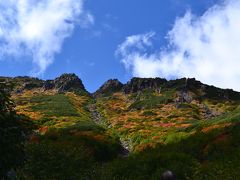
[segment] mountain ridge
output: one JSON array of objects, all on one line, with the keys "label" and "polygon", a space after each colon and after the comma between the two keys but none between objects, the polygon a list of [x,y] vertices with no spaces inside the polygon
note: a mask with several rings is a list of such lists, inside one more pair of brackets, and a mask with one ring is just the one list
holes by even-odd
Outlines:
[{"label": "mountain ridge", "polygon": [[128,82],[124,84],[117,79],[109,79],[100,87],[95,92],[91,93],[86,90],[84,85],[81,80],[76,74],[72,73],[65,73],[57,77],[53,80],[43,80],[35,77],[25,76],[8,77],[0,76],[0,81],[5,82],[10,82],[17,83],[14,85],[19,85],[18,91],[25,90],[30,90],[36,88],[41,88],[44,90],[48,90],[55,89],[59,92],[64,92],[76,90],[81,90],[95,97],[113,93],[113,92],[122,91],[127,94],[142,91],[145,89],[151,89],[155,91],[160,93],[163,87],[167,88],[171,88],[175,87],[179,88],[178,90],[184,91],[188,90],[197,89],[207,89],[207,92],[210,92],[212,90],[218,91],[219,97],[223,96],[227,98],[230,98],[235,95],[240,94],[240,92],[234,90],[229,88],[220,88],[212,85],[208,85],[203,83],[199,81],[194,78],[182,78],[171,80],[167,80],[163,78],[158,77],[154,78],[143,78],[135,77],[131,78]]},{"label": "mountain ridge", "polygon": [[[229,177],[229,174],[217,174],[227,168],[227,172],[235,173],[232,167],[240,167],[238,159],[240,131],[240,93],[229,89],[223,89],[201,83],[193,78],[183,78],[169,81],[161,78],[133,78],[124,84],[115,78],[107,81],[94,93],[89,93],[85,88],[80,78],[74,74],[64,74],[52,80],[44,80],[24,76],[12,78],[0,77],[0,84],[13,84],[12,99],[16,104],[15,109],[17,114],[27,118],[27,125],[32,131],[25,139],[26,160],[20,170],[24,177],[31,177],[35,179],[39,177],[63,179],[80,179],[84,176],[88,179],[118,179],[122,177],[126,179],[141,179],[145,177],[149,179],[159,179],[164,171],[172,170],[178,179],[191,179],[211,177]],[[226,160],[222,159],[223,153]]]}]

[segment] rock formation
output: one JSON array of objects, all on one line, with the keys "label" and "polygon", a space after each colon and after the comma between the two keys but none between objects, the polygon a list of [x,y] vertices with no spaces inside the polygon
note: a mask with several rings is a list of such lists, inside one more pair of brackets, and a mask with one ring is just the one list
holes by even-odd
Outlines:
[{"label": "rock formation", "polygon": [[119,80],[115,79],[111,79],[109,80],[102,85],[93,95],[95,96],[93,97],[100,97],[105,95],[109,95],[115,92],[121,91],[123,87],[123,85]]},{"label": "rock formation", "polygon": [[124,84],[123,90],[126,94],[133,93],[144,90],[145,89],[151,89],[159,92],[161,90],[161,86],[162,86],[167,83],[167,81],[166,79],[156,78],[132,78],[125,86]]}]

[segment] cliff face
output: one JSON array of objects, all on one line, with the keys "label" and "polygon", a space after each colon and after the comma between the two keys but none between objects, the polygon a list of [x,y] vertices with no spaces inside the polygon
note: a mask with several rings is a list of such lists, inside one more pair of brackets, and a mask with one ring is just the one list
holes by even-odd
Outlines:
[{"label": "cliff face", "polygon": [[111,79],[109,80],[102,85],[93,95],[93,96],[97,98],[97,97],[101,97],[106,95],[110,95],[115,92],[121,91],[123,87],[123,85],[119,80],[115,79]]},{"label": "cliff face", "polygon": [[194,78],[184,78],[173,80],[166,81],[166,79],[158,78],[133,78],[125,84],[122,83],[116,79],[111,79],[106,82],[93,94],[96,98],[104,96],[109,96],[116,92],[120,92],[126,94],[142,93],[145,91],[150,91],[155,92],[159,94],[163,93],[167,91],[175,91],[176,101],[181,102],[190,102],[195,99],[196,100],[210,99],[215,100],[213,99],[220,100],[218,99],[233,100],[240,100],[240,93],[229,89],[223,89],[212,86],[207,85],[202,83]]},{"label": "cliff face", "polygon": [[132,78],[129,82],[127,82],[126,86],[125,84],[123,90],[126,94],[133,93],[140,91],[143,91],[145,89],[157,90],[158,91],[163,86],[167,83],[167,81],[166,79],[156,78]]},{"label": "cliff face", "polygon": [[[186,102],[190,102],[195,99],[199,100],[204,99],[213,99],[217,100],[221,99],[232,100],[240,100],[240,93],[232,90],[233,89],[223,89],[212,86],[207,85],[202,83],[194,78],[185,78],[167,81],[166,79],[158,78],[133,78],[125,84],[116,79],[111,79],[104,83],[96,92],[91,95],[96,98],[106,96],[110,96],[116,92],[120,92],[125,94],[129,94],[140,93],[146,90],[152,91],[160,94],[163,92],[171,90],[176,92],[176,97],[177,101]],[[26,76],[20,76],[12,78],[6,77],[0,77],[0,82],[9,82],[15,85],[15,93],[20,93],[25,90],[41,89],[45,91],[52,90],[62,93],[70,91],[75,92],[82,92],[90,94],[86,90],[81,80],[77,75],[73,74],[64,74],[52,80],[43,80]]]},{"label": "cliff face", "polygon": [[55,89],[60,93],[70,91],[86,91],[84,86],[80,78],[74,74],[64,74],[54,80],[49,80],[45,81],[43,86],[44,90]]}]

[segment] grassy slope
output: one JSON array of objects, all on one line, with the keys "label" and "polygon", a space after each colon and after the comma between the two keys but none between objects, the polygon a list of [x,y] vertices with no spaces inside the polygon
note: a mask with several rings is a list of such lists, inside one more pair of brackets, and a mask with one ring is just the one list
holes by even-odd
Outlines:
[{"label": "grassy slope", "polygon": [[109,97],[98,98],[97,102],[99,110],[108,122],[122,138],[131,141],[131,144],[134,151],[141,151],[149,147],[153,147],[159,144],[168,144],[173,138],[176,142],[177,139],[186,138],[195,133],[195,129],[186,133],[186,129],[204,121],[208,121],[212,122],[214,120],[206,120],[205,116],[206,114],[206,107],[217,114],[223,114],[237,107],[238,103],[237,101],[226,101],[214,102],[210,99],[204,99],[201,101],[194,101],[190,103],[175,103],[176,91],[172,90],[170,91],[166,91],[161,94],[157,94],[154,92],[146,91],[140,95],[136,93],[134,94],[126,95],[122,93],[116,93]]},{"label": "grassy slope", "polygon": [[30,140],[26,147],[27,160],[25,164],[25,167],[19,170],[20,175],[28,179],[40,177],[44,179],[53,178],[55,179],[72,177],[78,179],[84,174],[85,177],[89,177],[93,176],[92,169],[95,163],[99,163],[114,158],[118,154],[120,146],[117,139],[106,131],[106,130],[93,122],[91,114],[88,110],[88,105],[93,103],[93,98],[86,96],[80,96],[73,93],[60,94],[56,94],[53,92],[41,92],[35,89],[35,92],[31,91],[26,91],[22,94],[14,97],[17,104],[17,112],[23,114],[30,116],[32,118],[35,125],[35,132],[30,138]]},{"label": "grassy slope", "polygon": [[[175,91],[167,91],[161,94],[147,91],[140,95],[136,94],[126,95],[122,93],[116,93],[109,97],[98,98],[96,105],[111,131],[94,123],[91,114],[88,110],[88,105],[95,103],[93,99],[87,96],[79,96],[73,93],[59,94],[52,92],[44,92],[37,91],[26,91],[21,95],[15,96],[18,112],[30,116],[35,124],[37,134],[33,135],[26,147],[27,161],[24,167],[19,170],[19,174],[28,179],[35,179],[40,176],[44,179],[141,179],[159,179],[163,172],[170,169],[181,179],[229,179],[239,177],[240,126],[240,108],[237,108],[238,102],[221,101],[217,102],[210,99],[204,99],[201,103],[205,105],[210,109],[223,114],[208,120],[204,119],[204,109],[198,102],[178,104],[178,108],[174,103]],[[128,158],[116,158],[119,148],[117,137],[112,134],[116,134],[129,143],[133,151]]]},{"label": "grassy slope", "polygon": [[[240,175],[239,170],[240,166],[239,155],[240,145],[239,141],[240,135],[240,128],[239,124],[240,118],[240,109],[235,110],[235,111],[221,117],[216,118],[211,122],[200,122],[187,128],[186,133],[193,131],[195,131],[195,133],[186,137],[181,137],[177,131],[175,135],[169,134],[169,143],[159,145],[154,148],[149,148],[139,153],[136,153],[125,161],[116,161],[112,164],[116,166],[109,171],[112,176],[120,176],[120,172],[129,171],[124,175],[128,180],[134,177],[138,179],[158,179],[165,170],[173,170],[179,179],[237,179]],[[113,165],[108,166],[113,167]]]},{"label": "grassy slope", "polygon": [[[98,101],[99,108],[119,135],[123,138],[127,139],[132,146],[133,154],[126,160],[116,160],[106,167],[109,177],[115,177],[121,179],[159,179],[164,171],[169,169],[175,172],[178,178],[183,179],[235,179],[240,177],[239,169],[240,167],[239,155],[240,145],[239,141],[240,135],[240,109],[237,102],[222,101],[217,103],[210,99],[206,99],[202,102],[214,111],[225,112],[215,118],[204,119],[201,106],[194,103],[189,104],[185,103],[177,107],[172,104],[170,96],[164,94],[159,99],[170,99],[167,104],[163,105],[162,101],[158,101],[158,98],[152,101],[153,94],[149,95],[148,93],[139,99],[131,101],[132,96],[127,96],[121,93],[117,93],[110,97],[101,98]],[[137,105],[141,104],[140,108],[132,109],[133,105]]]}]

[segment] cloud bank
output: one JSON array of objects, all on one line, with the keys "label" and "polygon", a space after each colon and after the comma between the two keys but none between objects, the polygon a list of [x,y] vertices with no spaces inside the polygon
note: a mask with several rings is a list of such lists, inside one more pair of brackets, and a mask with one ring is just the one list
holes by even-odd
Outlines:
[{"label": "cloud bank", "polygon": [[168,45],[153,53],[149,53],[149,49],[151,48],[154,32],[130,36],[126,38],[125,42],[121,43],[116,52],[121,58],[122,62],[125,66],[132,74],[133,76],[146,77],[154,77],[158,76],[167,78],[169,79],[179,77],[194,77],[206,83],[225,88],[232,88],[240,91],[240,6],[240,0],[226,0],[223,4],[214,6],[209,9],[201,16],[194,16],[191,12],[187,12],[184,17],[177,18],[173,27],[167,34]]},{"label": "cloud bank", "polygon": [[83,10],[83,0],[5,0],[0,1],[0,59],[4,60],[6,56],[21,57],[30,57],[35,65],[33,71],[35,75],[43,73],[49,65],[53,62],[55,54],[61,52],[61,47],[65,39],[71,35],[75,26],[79,25],[85,28],[89,25],[94,23],[94,19],[91,14]]}]

